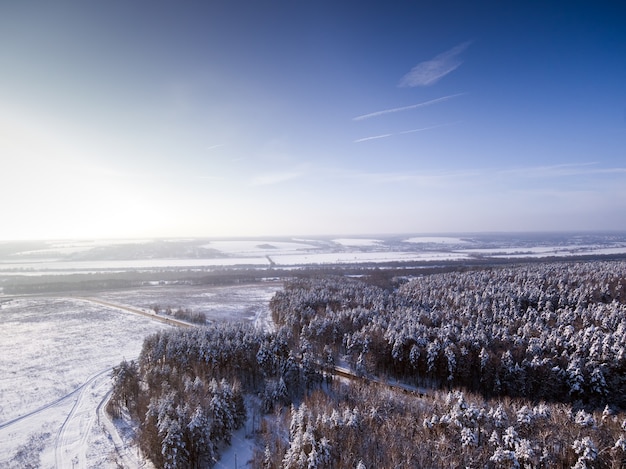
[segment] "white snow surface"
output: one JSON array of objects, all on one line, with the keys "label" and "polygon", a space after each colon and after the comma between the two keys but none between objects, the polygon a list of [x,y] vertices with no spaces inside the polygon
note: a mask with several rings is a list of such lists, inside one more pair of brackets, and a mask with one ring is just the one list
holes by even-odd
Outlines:
[{"label": "white snow surface", "polygon": [[308,254],[272,256],[273,261],[279,266],[317,265],[332,264],[377,263],[416,261],[433,261],[466,259],[470,256],[466,253],[446,252],[404,252],[398,251],[382,252],[368,251],[370,252],[350,251],[349,252],[327,253],[314,253]]},{"label": "white snow surface", "polygon": [[[0,431],[0,469],[29,467],[54,468],[118,468],[152,467],[138,453],[126,433],[122,435],[103,410],[111,387],[110,370],[123,359],[130,360],[138,357],[144,338],[152,333],[171,327],[146,317],[96,303],[84,298],[60,297],[18,297],[0,296]],[[145,307],[150,301],[163,302],[167,299],[177,306],[204,311],[211,320],[251,320],[260,327],[271,329],[268,304],[270,297],[282,286],[281,282],[231,287],[167,287],[161,291],[149,288],[97,294],[98,299],[123,306]],[[225,448],[218,467],[242,467],[251,458],[254,444],[243,429],[234,435],[232,448]]]},{"label": "white snow surface", "polygon": [[31,273],[36,274],[51,274],[56,273],[60,274],[75,273],[87,273],[105,270],[119,272],[131,270],[147,270],[163,268],[198,269],[225,266],[252,265],[260,266],[269,264],[267,258],[259,255],[255,257],[241,257],[206,259],[156,259],[77,261],[53,260],[32,260],[16,262],[0,262],[0,271],[25,274]]},{"label": "white snow surface", "polygon": [[468,244],[470,241],[462,239],[457,237],[431,236],[421,236],[419,237],[412,237],[404,240],[404,242],[418,244],[450,244],[454,245],[459,244]]},{"label": "white snow surface", "polygon": [[626,254],[626,247],[607,247],[600,245],[564,245],[562,246],[541,246],[519,247],[497,248],[467,249],[455,251],[460,253],[484,255],[493,258],[540,258],[557,256],[560,257],[568,257],[586,255],[603,255]]},{"label": "white snow surface", "polygon": [[364,247],[368,247],[377,246],[383,243],[383,241],[378,239],[362,238],[339,238],[332,241],[343,246],[357,247],[361,246]]},{"label": "white snow surface", "polygon": [[262,251],[257,251],[257,256],[220,258],[210,259],[155,259],[100,261],[32,261],[16,263],[0,263],[0,272],[24,275],[59,274],[76,273],[87,273],[105,270],[106,271],[120,272],[130,270],[149,270],[161,268],[201,269],[216,267],[248,265],[255,266],[269,266],[269,262],[266,256],[270,256],[275,265],[286,267],[312,265],[358,263],[380,263],[398,261],[418,261],[457,260],[469,257],[466,252],[406,251],[368,251],[316,252],[312,250],[307,252],[285,251]]},{"label": "white snow surface", "polygon": [[101,430],[96,411],[111,387],[110,372],[123,358],[132,359],[139,354],[144,337],[168,326],[133,315],[72,298],[54,298],[33,297],[15,299],[3,302],[0,315],[0,468],[24,467],[63,468],[114,467],[115,455],[114,448]]},{"label": "white snow surface", "polygon": [[293,252],[316,249],[318,248],[312,244],[308,244],[297,242],[266,240],[217,240],[201,246],[208,249],[214,249],[227,254],[246,255],[254,254],[252,255]]},{"label": "white snow surface", "polygon": [[[580,236],[508,238],[495,239],[473,235],[469,237],[453,236],[412,236],[400,241],[394,238],[338,237],[334,239],[302,239],[298,238],[231,240],[197,240],[197,244],[182,240],[158,244],[166,251],[151,251],[149,240],[49,242],[41,249],[24,250],[0,257],[0,277],[8,275],[32,276],[75,273],[120,272],[131,270],[146,271],[159,269],[199,271],[233,267],[263,268],[273,266],[284,268],[297,268],[302,266],[355,263],[412,262],[460,260],[478,256],[485,258],[527,258],[557,256],[570,257],[580,255],[613,255],[626,253],[626,236],[603,236],[589,237],[590,243]],[[113,249],[112,257],[101,257],[101,250]],[[122,247],[119,253],[113,248],[117,245]],[[194,256],[188,254],[198,248]]]},{"label": "white snow surface", "polygon": [[133,244],[137,245],[152,241],[148,239],[119,239],[115,240],[69,240],[51,241],[46,243],[47,247],[41,249],[21,251],[13,255],[18,257],[25,256],[30,256],[41,255],[48,258],[51,254],[65,255],[86,252],[98,247],[104,247],[108,246]]}]

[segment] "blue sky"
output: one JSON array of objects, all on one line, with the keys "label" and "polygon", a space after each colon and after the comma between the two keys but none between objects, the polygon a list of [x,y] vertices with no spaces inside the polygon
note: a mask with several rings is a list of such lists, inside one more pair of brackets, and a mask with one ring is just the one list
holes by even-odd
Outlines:
[{"label": "blue sky", "polygon": [[194,2],[122,1],[92,2],[1,2],[0,7],[0,196],[3,200],[0,239],[104,237],[213,236],[419,233],[501,231],[626,230],[626,8],[618,2],[409,2],[235,1]]}]

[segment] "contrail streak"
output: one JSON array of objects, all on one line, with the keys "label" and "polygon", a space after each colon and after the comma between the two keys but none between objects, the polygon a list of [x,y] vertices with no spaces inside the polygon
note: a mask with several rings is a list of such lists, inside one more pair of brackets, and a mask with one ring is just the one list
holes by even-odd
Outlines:
[{"label": "contrail streak", "polygon": [[427,106],[448,100],[455,97],[460,96],[466,93],[458,93],[450,95],[411,105],[383,110],[379,111],[358,116],[353,118],[354,121],[358,121],[380,116],[383,115],[402,111],[414,109]]}]

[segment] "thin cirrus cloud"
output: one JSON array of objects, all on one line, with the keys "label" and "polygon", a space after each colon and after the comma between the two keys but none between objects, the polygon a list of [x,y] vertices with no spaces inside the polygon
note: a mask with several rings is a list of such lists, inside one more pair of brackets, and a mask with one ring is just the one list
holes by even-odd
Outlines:
[{"label": "thin cirrus cloud", "polygon": [[368,141],[386,138],[393,136],[395,134],[391,134],[387,133],[389,134],[384,134],[366,137],[354,140],[354,143],[358,143]]},{"label": "thin cirrus cloud", "polygon": [[[381,172],[377,173],[349,172],[337,173],[336,176],[345,178],[366,180],[371,183],[388,183],[409,182],[424,184],[439,184],[443,187],[458,186],[464,184],[474,187],[483,186],[486,180],[493,184],[496,180],[502,184],[509,187],[509,192],[515,191],[515,181],[519,181],[520,177],[557,180],[592,174],[599,177],[595,182],[606,183],[607,179],[603,176],[616,176],[620,178],[626,174],[626,168],[620,167],[601,168],[595,166],[599,163],[591,162],[569,163],[546,166],[534,166],[510,168],[479,168],[450,171],[418,172]],[[521,184],[524,190],[530,190],[524,186],[525,182]],[[562,193],[563,189],[557,192]]]},{"label": "thin cirrus cloud", "polygon": [[463,63],[459,56],[464,50],[468,48],[471,42],[467,41],[456,46],[451,49],[436,56],[430,60],[422,62],[413,67],[407,74],[402,77],[398,85],[400,87],[407,87],[426,86],[433,85],[442,78],[458,68]]},{"label": "thin cirrus cloud", "polygon": [[455,94],[449,95],[416,104],[383,110],[361,115],[354,117],[352,121],[359,121],[387,114],[410,110],[418,108],[427,106],[448,100],[465,94],[466,93],[457,93]]},{"label": "thin cirrus cloud", "polygon": [[280,171],[276,172],[269,172],[256,175],[252,180],[251,183],[252,186],[268,186],[278,184],[292,180],[301,177],[304,173],[301,171]]},{"label": "thin cirrus cloud", "polygon": [[406,172],[356,172],[346,171],[336,174],[337,177],[348,179],[365,181],[369,184],[391,184],[404,183],[413,184],[423,187],[437,187],[445,189],[451,186],[458,187],[459,184],[468,183],[481,177],[481,172],[476,170],[461,170],[449,172],[424,172],[420,171]]},{"label": "thin cirrus cloud", "polygon": [[457,122],[449,122],[451,123],[446,123],[435,125],[414,129],[398,132],[398,135],[404,134],[408,134],[413,133],[429,130],[452,125],[459,123]]},{"label": "thin cirrus cloud", "polygon": [[500,175],[507,175],[522,176],[536,178],[561,177],[578,176],[583,175],[587,176],[594,175],[616,175],[620,176],[626,174],[626,168],[622,167],[618,167],[602,168],[597,166],[598,162],[584,162],[580,163],[568,163],[545,166],[541,166],[514,168],[500,171]]},{"label": "thin cirrus cloud", "polygon": [[361,138],[354,140],[354,143],[359,143],[379,139],[400,135],[415,133],[429,130],[447,126],[455,124],[456,123],[446,123],[425,127],[408,130],[402,131],[395,133],[390,133],[379,135]]}]

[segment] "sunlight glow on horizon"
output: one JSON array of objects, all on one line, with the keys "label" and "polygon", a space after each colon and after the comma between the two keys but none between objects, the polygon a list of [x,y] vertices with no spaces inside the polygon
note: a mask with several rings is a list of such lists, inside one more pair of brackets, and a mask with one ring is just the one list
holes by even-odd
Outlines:
[{"label": "sunlight glow on horizon", "polygon": [[[264,7],[242,0],[220,6],[193,1],[185,8],[174,5],[156,6],[142,0],[132,7],[119,2],[80,5],[12,4],[0,5],[0,53],[4,72],[0,79],[0,196],[2,202],[0,239],[336,235],[502,231],[626,230],[626,122],[623,117],[626,65],[621,54],[626,35],[612,6],[578,5],[556,15],[554,5],[518,5],[510,11],[493,2],[490,24],[469,4],[451,18],[448,5],[393,5],[370,1],[357,17],[349,5],[281,3]],[[559,31],[562,41],[545,31]]]}]

